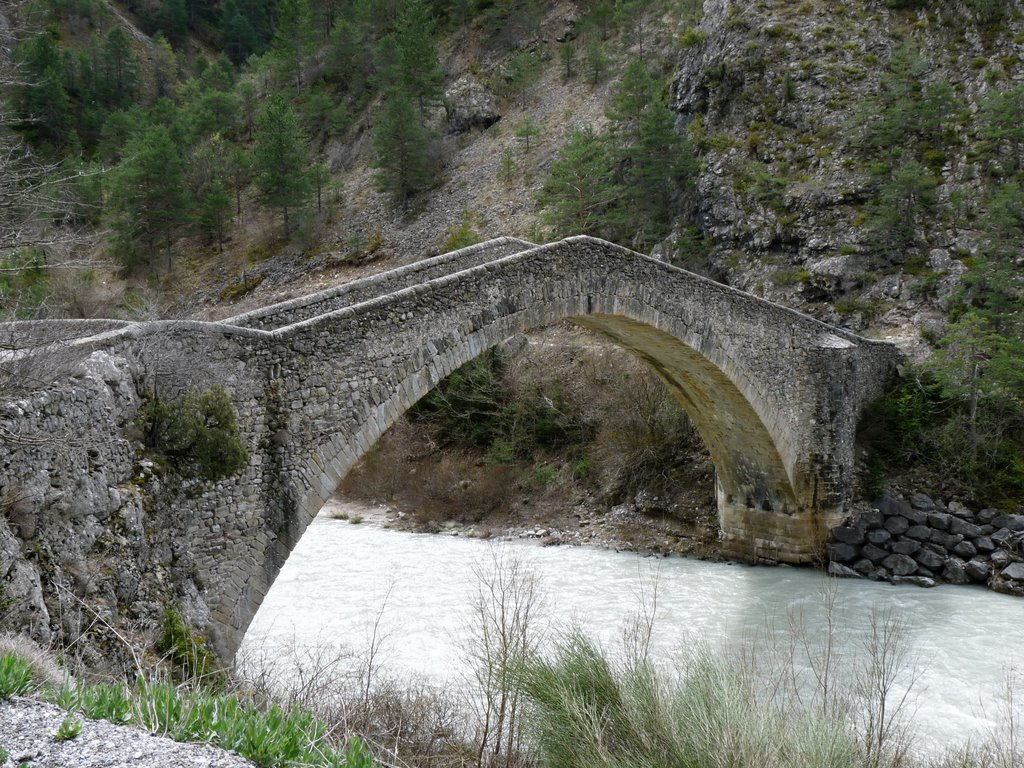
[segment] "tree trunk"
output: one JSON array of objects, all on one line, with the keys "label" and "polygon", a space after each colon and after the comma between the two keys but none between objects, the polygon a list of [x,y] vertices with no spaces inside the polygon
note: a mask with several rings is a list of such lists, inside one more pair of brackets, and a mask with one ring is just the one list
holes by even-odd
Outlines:
[{"label": "tree trunk", "polygon": [[969,436],[970,454],[973,465],[977,460],[978,446],[977,423],[978,389],[978,380],[980,368],[980,364],[975,362],[973,367],[972,374],[969,398]]}]

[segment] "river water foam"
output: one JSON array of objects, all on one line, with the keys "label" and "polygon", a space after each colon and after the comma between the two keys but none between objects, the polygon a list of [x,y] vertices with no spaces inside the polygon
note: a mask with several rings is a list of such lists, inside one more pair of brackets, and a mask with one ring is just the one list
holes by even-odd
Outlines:
[{"label": "river water foam", "polygon": [[[984,736],[995,726],[996,706],[1010,663],[1018,656],[1024,617],[1024,601],[978,588],[942,586],[931,590],[872,582],[827,580],[820,574],[806,569],[751,567],[678,558],[656,559],[605,550],[568,547],[543,548],[523,541],[497,545],[528,563],[541,578],[549,617],[557,617],[561,626],[573,621],[606,646],[614,647],[639,604],[639,593],[657,583],[657,613],[652,644],[653,655],[667,664],[695,642],[723,646],[763,634],[773,625],[781,637],[787,617],[801,613],[812,637],[824,632],[823,595],[828,584],[837,590],[836,620],[841,640],[862,637],[873,612],[891,611],[905,622],[919,677],[913,688],[917,710],[912,720],[920,742],[930,750]],[[421,674],[439,683],[461,684],[466,678],[462,658],[477,580],[472,570],[493,560],[492,543],[458,537],[397,532],[366,524],[358,525],[321,516],[313,522],[285,565],[248,631],[240,654],[281,646],[366,649],[378,617],[384,662],[392,672]]]}]

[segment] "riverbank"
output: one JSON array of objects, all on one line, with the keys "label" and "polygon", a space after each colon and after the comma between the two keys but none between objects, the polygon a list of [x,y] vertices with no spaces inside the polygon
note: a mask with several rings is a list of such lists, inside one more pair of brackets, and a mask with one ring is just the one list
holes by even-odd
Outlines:
[{"label": "riverbank", "polygon": [[557,505],[535,505],[527,515],[490,514],[478,521],[469,523],[454,519],[439,521],[434,519],[424,520],[388,504],[356,501],[336,496],[327,502],[320,514],[325,517],[360,524],[365,523],[399,531],[477,539],[507,541],[527,540],[546,546],[579,546],[657,556],[684,556],[715,561],[725,561],[719,546],[717,520],[712,512],[696,513],[693,522],[685,522],[667,515],[651,515],[643,513],[636,503],[615,505],[605,512],[581,503],[566,509]]}]

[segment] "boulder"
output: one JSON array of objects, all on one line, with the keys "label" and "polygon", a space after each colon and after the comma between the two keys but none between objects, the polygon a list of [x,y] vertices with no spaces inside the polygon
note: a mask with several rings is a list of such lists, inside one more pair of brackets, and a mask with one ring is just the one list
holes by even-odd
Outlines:
[{"label": "boulder", "polygon": [[911,496],[910,504],[913,509],[928,512],[935,509],[935,502],[929,497],[922,493],[916,493]]},{"label": "boulder", "polygon": [[843,563],[851,561],[858,557],[858,547],[844,543],[833,543],[828,545],[828,556],[830,561]]},{"label": "boulder", "polygon": [[962,534],[954,534],[932,529],[929,539],[930,542],[947,550],[951,550],[965,538]]},{"label": "boulder", "polygon": [[979,582],[986,582],[992,573],[992,567],[986,562],[979,559],[972,559],[965,564],[965,571],[967,575],[972,581]]},{"label": "boulder", "polygon": [[1000,574],[1003,578],[1011,580],[1024,582],[1024,563],[1018,562],[1014,562],[1005,567]]},{"label": "boulder", "polygon": [[966,563],[961,559],[957,557],[951,557],[947,559],[942,572],[942,578],[946,581],[953,584],[964,584],[968,582],[968,577],[966,573]]},{"label": "boulder", "polygon": [[1000,528],[991,534],[991,540],[995,545],[997,547],[1003,547],[1013,538],[1013,532],[1004,527],[1005,528]]},{"label": "boulder", "polygon": [[1013,562],[1013,557],[1010,552],[1004,549],[997,549],[991,554],[990,559],[993,568],[999,570]]},{"label": "boulder", "polygon": [[923,525],[927,523],[929,512],[913,508],[913,507],[908,506],[901,511],[901,516],[905,517],[910,522],[915,525]]},{"label": "boulder", "polygon": [[882,565],[890,572],[896,576],[905,576],[914,573],[917,569],[917,564],[915,560],[905,555],[897,554],[893,554],[888,556],[882,561]]},{"label": "boulder", "polygon": [[978,553],[976,548],[970,541],[962,541],[952,548],[952,552],[958,556],[967,560],[972,558]]},{"label": "boulder", "polygon": [[889,577],[889,572],[884,568],[878,568],[868,575],[869,580],[878,581],[887,580]]},{"label": "boulder", "polygon": [[861,526],[867,529],[880,528],[884,522],[884,517],[878,509],[871,509],[861,515],[858,522]]},{"label": "boulder", "polygon": [[873,563],[878,564],[888,556],[890,553],[871,544],[865,544],[861,549],[861,553],[863,557],[869,560]]},{"label": "boulder", "polygon": [[911,505],[901,498],[896,498],[885,492],[878,502],[877,507],[882,514],[886,517],[899,516],[908,517],[907,513],[912,511]]},{"label": "boulder", "polygon": [[853,570],[860,574],[867,576],[874,570],[874,566],[872,562],[865,558],[856,561],[852,566]]},{"label": "boulder", "polygon": [[855,545],[863,543],[865,539],[864,530],[858,527],[848,526],[841,526],[832,530],[832,536],[833,540],[842,543]]},{"label": "boulder", "polygon": [[912,555],[920,550],[921,546],[919,542],[909,539],[902,539],[890,545],[890,550],[895,553],[908,555]]},{"label": "boulder", "polygon": [[928,588],[935,587],[937,584],[935,580],[931,578],[923,576],[901,576],[895,575],[889,580],[894,584],[905,584],[912,585],[924,588]]},{"label": "boulder", "polygon": [[828,574],[834,577],[841,578],[851,578],[862,579],[863,575],[852,569],[846,566],[836,562],[830,562],[828,569]]},{"label": "boulder", "polygon": [[914,560],[927,568],[935,570],[941,568],[945,563],[947,558],[928,549],[923,549],[914,555]]},{"label": "boulder", "polygon": [[876,508],[886,517],[896,514],[900,514],[899,509],[900,505],[906,504],[902,500],[894,497],[886,491],[882,493],[875,505]]},{"label": "boulder", "polygon": [[906,531],[905,535],[909,538],[921,541],[928,541],[934,533],[942,533],[940,532],[933,532],[933,530],[924,525],[914,525]]},{"label": "boulder", "polygon": [[991,523],[994,519],[1000,515],[998,510],[991,508],[986,508],[978,512],[976,516],[977,522],[983,525]]},{"label": "boulder", "polygon": [[900,535],[906,532],[910,526],[909,522],[904,516],[889,516],[885,521],[884,528],[894,535]]},{"label": "boulder", "polygon": [[878,528],[867,531],[866,537],[869,542],[876,545],[883,545],[889,542],[892,538],[892,534],[883,528]]},{"label": "boulder", "polygon": [[478,80],[470,75],[464,75],[446,91],[444,100],[449,129],[453,133],[465,132],[474,128],[485,129],[502,119],[497,107],[495,96]]},{"label": "boulder", "polygon": [[979,526],[971,522],[965,521],[956,517],[952,517],[950,523],[949,530],[951,534],[961,535],[967,538],[974,538],[981,535],[981,531]]},{"label": "boulder", "polygon": [[1000,573],[989,580],[988,585],[991,590],[1001,593],[1020,597],[1024,597],[1024,582],[1005,578]]},{"label": "boulder", "polygon": [[974,513],[968,508],[959,502],[957,501],[951,501],[948,506],[948,511],[958,517],[966,519],[971,519],[974,517]]},{"label": "boulder", "polygon": [[992,519],[991,524],[998,529],[1007,529],[1012,532],[1019,532],[1024,531],[1024,515],[1001,515]]},{"label": "boulder", "polygon": [[975,539],[973,543],[978,552],[989,553],[995,550],[995,545],[990,537],[986,536],[982,536]]},{"label": "boulder", "polygon": [[927,515],[927,524],[933,528],[945,531],[950,529],[950,519],[956,519],[947,513],[933,512]]}]

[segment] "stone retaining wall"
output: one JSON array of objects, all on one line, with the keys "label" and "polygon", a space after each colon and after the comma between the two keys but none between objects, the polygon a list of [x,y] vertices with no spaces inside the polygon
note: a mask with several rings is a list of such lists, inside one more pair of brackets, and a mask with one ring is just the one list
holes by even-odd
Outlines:
[{"label": "stone retaining wall", "polygon": [[1024,515],[1008,515],[991,508],[974,511],[954,500],[947,504],[916,493],[909,501],[885,495],[875,508],[834,529],[828,549],[830,574],[841,577],[866,578],[929,587],[941,583],[963,584],[970,583],[985,584],[998,591],[1024,596]]}]

